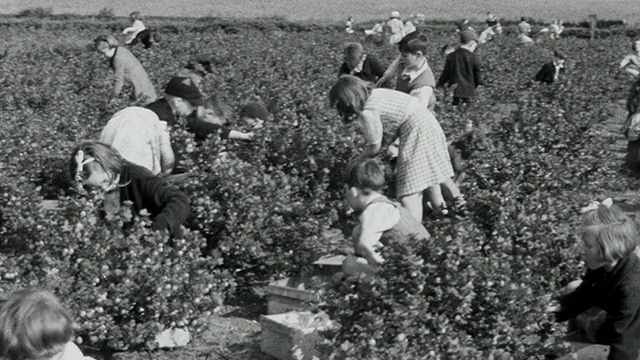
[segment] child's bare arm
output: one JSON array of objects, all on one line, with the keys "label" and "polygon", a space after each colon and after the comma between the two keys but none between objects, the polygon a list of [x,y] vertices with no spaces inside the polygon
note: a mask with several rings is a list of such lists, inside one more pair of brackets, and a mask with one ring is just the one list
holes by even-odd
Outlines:
[{"label": "child's bare arm", "polygon": [[253,140],[255,136],[253,132],[250,132],[246,133],[233,130],[231,130],[229,134],[229,135],[228,139],[237,140],[247,141],[251,141]]}]

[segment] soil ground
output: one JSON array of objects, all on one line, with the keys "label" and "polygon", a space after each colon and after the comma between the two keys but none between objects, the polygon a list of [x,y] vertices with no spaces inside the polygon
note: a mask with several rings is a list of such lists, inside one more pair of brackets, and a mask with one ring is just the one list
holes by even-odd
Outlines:
[{"label": "soil ground", "polygon": [[117,353],[110,356],[102,354],[90,354],[97,360],[228,360],[276,360],[260,351],[260,315],[267,313],[267,302],[262,289],[258,289],[250,293],[239,296],[235,299],[231,299],[230,304],[219,307],[212,316],[202,319],[210,325],[202,333],[192,334],[192,340],[186,347],[168,350],[127,352]]}]

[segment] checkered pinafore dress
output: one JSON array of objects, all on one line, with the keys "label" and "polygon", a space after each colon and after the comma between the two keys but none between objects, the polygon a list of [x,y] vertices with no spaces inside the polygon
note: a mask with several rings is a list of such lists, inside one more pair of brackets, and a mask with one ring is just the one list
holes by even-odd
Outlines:
[{"label": "checkered pinafore dress", "polygon": [[[383,129],[383,137],[382,144],[387,145],[399,138],[400,142],[396,168],[396,194],[398,198],[424,191],[429,187],[440,184],[454,175],[447,147],[446,138],[442,129],[432,113],[422,106],[415,97],[397,91],[386,89],[374,89],[365,104],[364,110],[369,110],[379,115]],[[369,133],[366,138],[374,138]]]}]

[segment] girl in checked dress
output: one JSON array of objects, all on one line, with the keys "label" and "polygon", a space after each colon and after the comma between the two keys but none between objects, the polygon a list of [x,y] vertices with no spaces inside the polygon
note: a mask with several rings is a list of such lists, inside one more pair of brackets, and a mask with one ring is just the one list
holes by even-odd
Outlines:
[{"label": "girl in checked dress", "polygon": [[454,174],[447,147],[447,142],[442,129],[433,114],[413,96],[389,89],[374,89],[372,84],[350,75],[346,75],[339,78],[331,90],[329,96],[331,106],[336,108],[346,123],[356,122],[368,142],[361,158],[376,157],[380,152],[383,145],[389,145],[398,137],[400,141],[396,170],[396,195],[404,207],[418,220],[422,221],[423,209],[422,194],[426,189],[428,198],[436,211],[445,214],[446,207],[439,184],[444,184],[453,191],[456,203],[464,202],[457,186],[453,180]]}]

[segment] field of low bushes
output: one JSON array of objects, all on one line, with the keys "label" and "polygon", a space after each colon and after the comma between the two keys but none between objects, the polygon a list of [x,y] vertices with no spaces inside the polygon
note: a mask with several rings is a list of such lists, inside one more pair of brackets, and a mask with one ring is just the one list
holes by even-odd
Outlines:
[{"label": "field of low bushes", "polygon": [[[148,231],[148,220],[125,209],[113,220],[99,217],[100,199],[71,192],[66,172],[69,153],[78,142],[95,137],[112,114],[131,103],[125,95],[113,105],[106,104],[113,76],[105,60],[88,46],[102,32],[117,34],[123,25],[112,22],[58,24],[7,20],[0,28],[4,55],[0,64],[0,297],[28,284],[51,288],[71,307],[79,325],[78,338],[87,346],[125,350],[148,345],[160,328],[186,325],[196,333],[206,330],[199,320],[233,295],[306,268],[318,257],[350,248],[346,236],[354,222],[342,200],[341,175],[345,162],[361,151],[362,139],[357,130],[342,124],[326,97],[336,78],[344,43],[363,39],[343,33],[340,28],[269,22],[209,24],[198,22],[160,27],[162,43],[148,51],[139,46],[133,49],[159,90],[168,79],[191,60],[209,61],[211,71],[205,78],[205,92],[223,92],[236,110],[247,101],[262,100],[275,117],[251,144],[221,143],[216,137],[197,145],[189,134],[176,128],[171,136],[190,179],[180,187],[191,197],[192,211],[185,239],[169,247],[166,239]],[[390,249],[384,274],[353,287],[330,290],[322,307],[342,326],[329,336],[328,351],[343,359],[439,359],[554,359],[570,350],[561,340],[565,330],[545,311],[552,294],[582,273],[575,228],[579,221],[579,208],[590,201],[632,188],[633,179],[621,172],[621,164],[603,147],[603,139],[591,129],[614,116],[612,110],[625,95],[630,81],[618,73],[617,63],[628,50],[631,40],[621,33],[592,41],[566,36],[554,44],[569,56],[566,76],[555,85],[541,86],[528,81],[552,53],[552,43],[519,48],[513,36],[501,37],[477,49],[486,86],[480,88],[478,102],[463,114],[451,107],[451,98],[440,91],[437,117],[450,140],[460,136],[469,118],[487,130],[491,146],[468,159],[469,175],[462,188],[469,202],[470,215],[463,219],[425,220],[433,239],[417,249]],[[449,31],[429,27],[429,62],[437,76],[444,66],[438,49],[454,39]],[[395,49],[368,44],[367,50],[389,63],[395,55]],[[61,211],[44,211],[39,205],[43,199],[59,199]],[[134,224],[122,229],[134,217]]]}]

